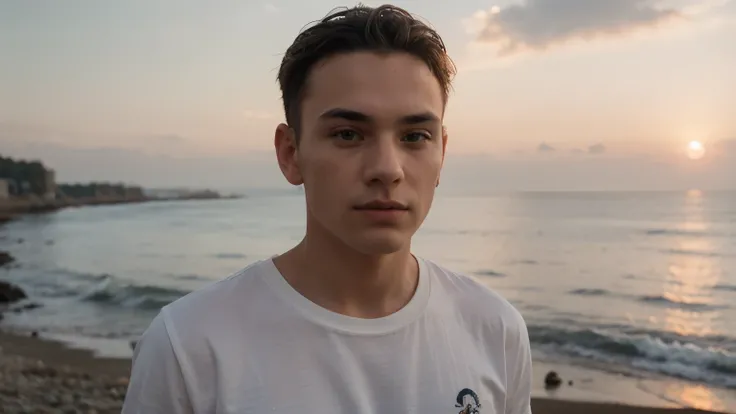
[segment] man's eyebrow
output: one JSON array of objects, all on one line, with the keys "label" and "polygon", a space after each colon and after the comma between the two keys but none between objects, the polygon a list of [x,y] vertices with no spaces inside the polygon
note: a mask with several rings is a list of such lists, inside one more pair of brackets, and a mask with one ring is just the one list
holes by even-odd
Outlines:
[{"label": "man's eyebrow", "polygon": [[363,122],[369,122],[373,119],[371,117],[363,113],[357,111],[341,108],[333,108],[322,113],[319,118],[322,119],[342,119],[350,121]]},{"label": "man's eyebrow", "polygon": [[438,122],[441,120],[434,113],[430,112],[421,113],[409,115],[402,117],[401,122],[403,124],[417,124],[429,122]]},{"label": "man's eyebrow", "polygon": [[[342,119],[350,121],[369,123],[373,121],[373,117],[358,111],[342,108],[333,108],[322,113],[319,118],[322,119]],[[408,125],[430,122],[438,122],[441,120],[436,115],[428,111],[420,113],[403,116],[398,123]]]}]

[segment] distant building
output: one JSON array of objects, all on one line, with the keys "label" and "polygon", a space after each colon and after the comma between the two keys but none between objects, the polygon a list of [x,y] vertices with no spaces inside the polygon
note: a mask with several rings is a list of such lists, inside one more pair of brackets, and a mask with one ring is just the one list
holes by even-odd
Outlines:
[{"label": "distant building", "polygon": [[31,193],[32,193],[32,186],[30,182],[28,181],[21,181],[20,184],[20,188],[19,195],[27,195]]},{"label": "distant building", "polygon": [[133,200],[138,200],[143,199],[145,198],[143,189],[140,187],[126,187],[125,190],[125,195],[126,199]]},{"label": "distant building", "polygon": [[41,196],[47,200],[54,200],[56,196],[57,187],[55,179],[55,170],[48,169],[45,173],[44,179],[44,183]]},{"label": "distant building", "polygon": [[10,192],[11,186],[9,180],[4,179],[0,179],[0,200],[4,200],[9,198],[10,196]]}]

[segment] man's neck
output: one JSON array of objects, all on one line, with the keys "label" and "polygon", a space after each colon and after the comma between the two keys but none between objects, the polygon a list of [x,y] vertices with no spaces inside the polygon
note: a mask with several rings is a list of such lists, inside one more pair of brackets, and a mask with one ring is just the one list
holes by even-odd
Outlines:
[{"label": "man's neck", "polygon": [[418,265],[408,246],[400,251],[388,255],[368,256],[354,250],[340,241],[311,236],[308,234],[297,246],[274,259],[276,266],[290,285],[301,294],[313,302],[331,311],[358,318],[376,318],[389,315],[403,308],[414,295],[418,282]]}]

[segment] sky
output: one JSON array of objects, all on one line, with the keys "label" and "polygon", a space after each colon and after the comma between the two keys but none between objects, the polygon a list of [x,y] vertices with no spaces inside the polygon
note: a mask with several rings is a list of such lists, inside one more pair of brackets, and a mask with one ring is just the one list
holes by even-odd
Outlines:
[{"label": "sky", "polygon": [[[458,69],[445,120],[450,135],[442,188],[450,193],[543,190],[639,190],[736,189],[736,0],[457,0],[452,2],[394,1],[431,24],[441,34]],[[273,131],[283,116],[276,75],[282,54],[301,30],[336,7],[357,5],[319,0],[305,1],[289,0],[253,1],[131,0],[120,2],[70,0],[55,2],[0,0],[0,155],[39,159],[56,171],[59,182],[104,180],[156,187],[182,186],[227,189],[288,186],[278,169],[273,148]],[[703,144],[705,152],[697,161],[688,157],[688,144],[695,139]]]}]

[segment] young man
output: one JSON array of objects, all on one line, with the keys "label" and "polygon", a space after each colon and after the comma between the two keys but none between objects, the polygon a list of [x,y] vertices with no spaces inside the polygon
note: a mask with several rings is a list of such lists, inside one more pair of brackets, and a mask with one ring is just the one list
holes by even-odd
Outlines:
[{"label": "young man", "polygon": [[188,295],[163,308],[137,344],[124,413],[307,413],[530,414],[531,358],[526,325],[518,312],[505,300],[476,281],[411,254],[411,240],[430,209],[443,163],[447,138],[442,122],[454,69],[439,35],[399,7],[384,6],[376,8],[358,7],[335,13],[299,35],[284,56],[279,75],[287,123],[278,126],[275,135],[276,156],[283,175],[292,185],[303,185],[307,205],[306,234],[300,243],[282,255],[254,263],[227,279]]}]

